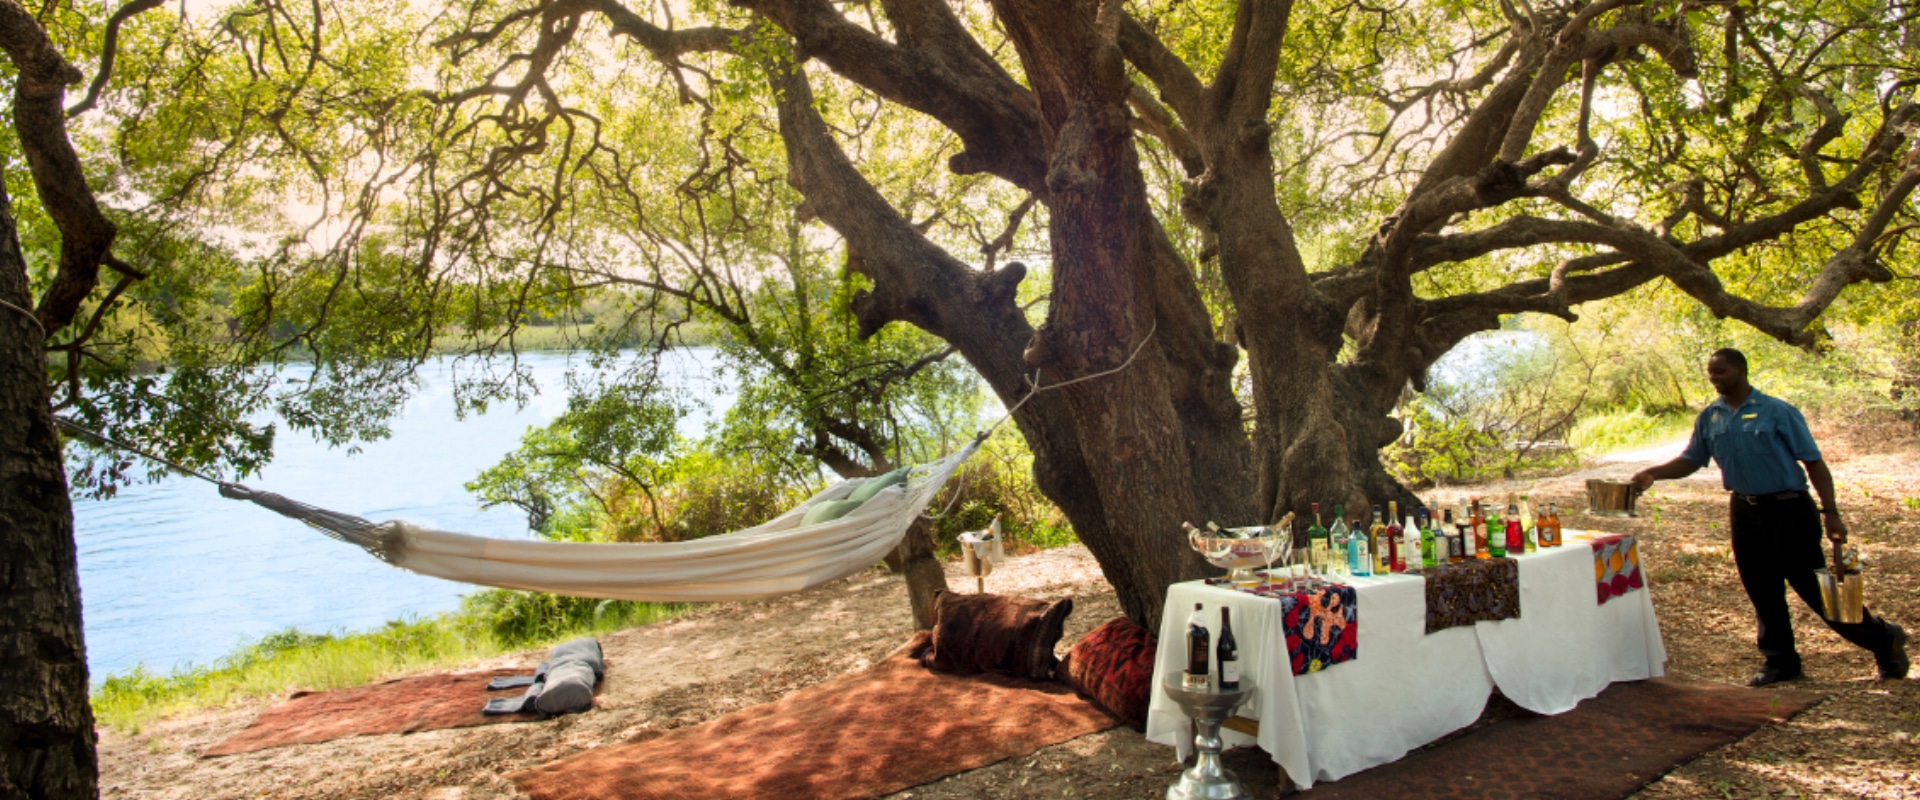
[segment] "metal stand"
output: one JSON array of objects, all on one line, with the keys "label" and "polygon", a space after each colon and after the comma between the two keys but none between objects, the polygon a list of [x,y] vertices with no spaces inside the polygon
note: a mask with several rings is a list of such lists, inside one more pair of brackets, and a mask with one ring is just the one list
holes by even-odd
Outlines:
[{"label": "metal stand", "polygon": [[1195,762],[1167,791],[1166,800],[1245,800],[1250,797],[1246,789],[1220,762],[1221,743],[1220,727],[1248,697],[1250,690],[1187,690],[1174,682],[1162,684],[1163,691],[1194,721],[1196,754]]}]

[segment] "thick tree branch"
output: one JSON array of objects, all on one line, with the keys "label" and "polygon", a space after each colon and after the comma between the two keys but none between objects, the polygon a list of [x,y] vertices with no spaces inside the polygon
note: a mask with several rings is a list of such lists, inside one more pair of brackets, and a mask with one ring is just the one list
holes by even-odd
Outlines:
[{"label": "thick tree branch", "polygon": [[83,76],[63,58],[36,19],[15,0],[0,0],[0,46],[17,70],[13,115],[15,127],[44,208],[62,234],[59,268],[35,311],[43,327],[50,335],[72,322],[83,302],[98,284],[98,269],[108,255],[117,229],[101,212],[66,132],[63,102],[66,86],[78,82]]},{"label": "thick tree branch", "polygon": [[83,99],[67,109],[68,118],[75,117],[93,108],[111,76],[116,58],[119,33],[125,21],[141,13],[162,6],[166,0],[130,0],[112,14],[107,21],[102,37],[100,61],[95,77],[91,82]]}]

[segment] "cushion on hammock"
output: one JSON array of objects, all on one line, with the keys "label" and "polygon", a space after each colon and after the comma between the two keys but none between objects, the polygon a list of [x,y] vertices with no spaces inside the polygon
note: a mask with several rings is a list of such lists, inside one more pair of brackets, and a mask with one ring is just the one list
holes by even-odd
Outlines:
[{"label": "cushion on hammock", "polygon": [[1143,732],[1151,695],[1156,653],[1157,635],[1124,617],[1117,617],[1089,633],[1073,646],[1057,668],[1060,679],[1078,693],[1139,731]]},{"label": "cushion on hammock", "polygon": [[903,467],[870,479],[855,488],[846,499],[863,503],[887,487],[906,484],[909,468]]},{"label": "cushion on hammock", "polygon": [[816,504],[803,516],[802,525],[811,525],[838,519],[846,515],[861,506],[862,502],[857,500],[847,499],[836,501],[827,501]]},{"label": "cushion on hammock", "polygon": [[1064,621],[1073,608],[1070,596],[1053,602],[988,594],[961,594],[942,592],[936,595],[932,646],[921,658],[927,668],[947,672],[993,672],[1037,680],[1050,679],[1058,662],[1052,651],[1063,633]]}]

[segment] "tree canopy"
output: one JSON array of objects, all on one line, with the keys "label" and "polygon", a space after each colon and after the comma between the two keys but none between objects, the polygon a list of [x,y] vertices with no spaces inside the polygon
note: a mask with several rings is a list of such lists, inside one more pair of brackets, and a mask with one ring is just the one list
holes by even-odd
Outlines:
[{"label": "tree canopy", "polygon": [[[899,448],[901,383],[957,354],[1011,407],[1032,390],[1132,363],[1121,373],[1037,394],[1014,418],[1035,453],[1036,478],[1094,552],[1133,617],[1154,617],[1164,585],[1199,568],[1175,541],[1181,520],[1271,521],[1312,501],[1410,500],[1377,456],[1402,431],[1393,406],[1456,343],[1526,311],[1576,319],[1579,304],[1657,285],[1785,343],[1823,347],[1823,313],[1869,314],[1882,295],[1852,286],[1910,278],[1916,70],[1914,4],[1843,0],[1819,3],[1249,0],[1240,4],[767,0],[632,5],[611,0],[468,1],[436,8],[357,2],[253,0],[174,14],[147,0],[118,7],[4,2],[16,97],[6,171],[49,352],[56,411],[190,463],[245,472],[270,452],[272,430],[250,420],[265,407],[341,443],[377,434],[406,392],[409,370],[438,349],[470,354],[464,400],[484,405],[525,390],[511,356],[529,322],[577,318],[595,301],[598,344],[671,343],[692,324],[721,326],[765,419],[760,450],[803,453],[850,475],[886,465]],[[649,371],[635,367],[578,406],[584,422],[629,420]],[[80,486],[112,487],[128,462],[96,457],[75,473]],[[313,379],[288,391],[266,366],[297,357],[315,361]],[[660,446],[603,425],[604,446]]]}]

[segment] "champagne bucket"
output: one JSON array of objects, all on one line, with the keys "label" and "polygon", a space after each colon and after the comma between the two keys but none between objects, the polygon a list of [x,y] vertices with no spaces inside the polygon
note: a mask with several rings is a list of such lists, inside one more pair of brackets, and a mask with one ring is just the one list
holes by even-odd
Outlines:
[{"label": "champagne bucket", "polygon": [[1864,618],[1864,579],[1857,567],[1851,568],[1841,552],[1840,545],[1836,544],[1832,569],[1821,569],[1816,571],[1821,593],[1823,616],[1833,622],[1846,624],[1861,623]]},{"label": "champagne bucket", "polygon": [[962,533],[958,542],[961,553],[963,569],[968,576],[975,578],[977,591],[984,593],[984,578],[992,573],[995,565],[1005,559],[1000,528],[1000,518],[996,516],[988,529],[982,531]]},{"label": "champagne bucket", "polygon": [[1590,515],[1608,517],[1636,517],[1635,504],[1639,493],[1632,483],[1597,479],[1589,479],[1586,484]]},{"label": "champagne bucket", "polygon": [[1239,585],[1255,585],[1264,580],[1254,573],[1255,568],[1269,567],[1281,550],[1291,548],[1290,515],[1276,525],[1238,528],[1223,530],[1220,535],[1211,535],[1198,529],[1190,530],[1187,543],[1212,565],[1229,571],[1229,578]]}]

